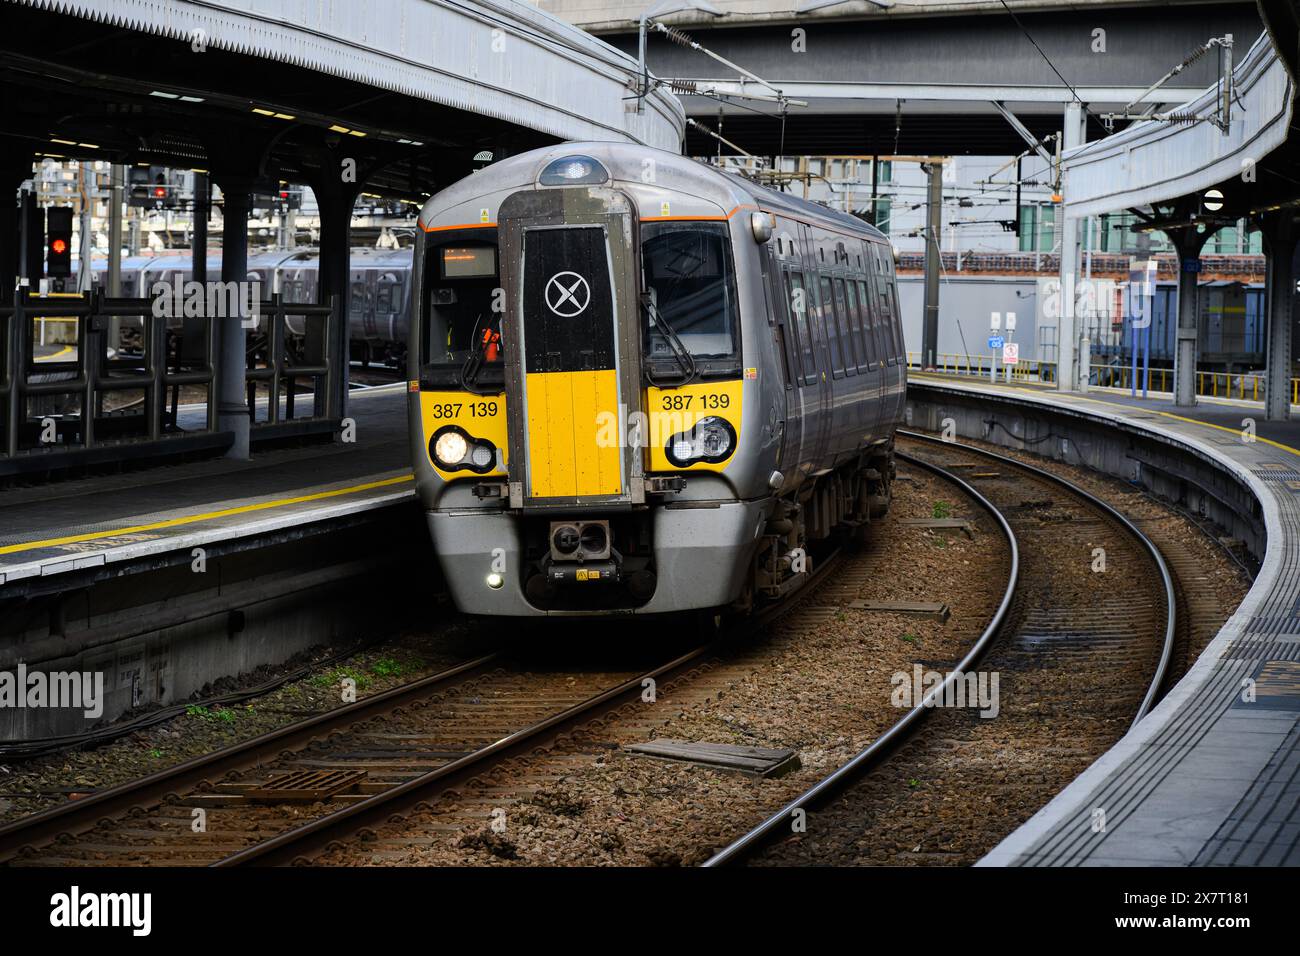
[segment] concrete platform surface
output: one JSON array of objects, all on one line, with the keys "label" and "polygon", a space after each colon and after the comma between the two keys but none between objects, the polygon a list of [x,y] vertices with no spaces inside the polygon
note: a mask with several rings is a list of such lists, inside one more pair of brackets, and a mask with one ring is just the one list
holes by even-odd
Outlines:
[{"label": "concrete platform surface", "polygon": [[414,495],[407,441],[404,383],[395,386],[362,390],[351,394],[349,416],[356,421],[355,441],[258,451],[251,461],[212,459],[112,475],[0,491],[0,586],[38,575],[46,576],[239,538],[249,538],[392,504]]}]

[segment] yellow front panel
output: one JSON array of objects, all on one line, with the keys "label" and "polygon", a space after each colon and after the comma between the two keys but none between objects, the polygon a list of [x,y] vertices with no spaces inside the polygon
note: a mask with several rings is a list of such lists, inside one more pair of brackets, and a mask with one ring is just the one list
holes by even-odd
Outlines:
[{"label": "yellow front panel", "polygon": [[734,454],[721,462],[697,462],[683,468],[671,463],[666,456],[665,447],[672,436],[691,429],[701,419],[712,416],[724,419],[731,424],[740,443],[743,381],[735,380],[696,383],[677,388],[662,389],[651,387],[646,389],[645,406],[649,427],[648,452],[646,466],[648,472],[693,470],[723,472],[734,458]]},{"label": "yellow front panel", "polygon": [[429,451],[429,444],[435,432],[447,425],[457,425],[472,437],[489,441],[500,451],[499,464],[508,461],[507,423],[505,394],[481,396],[462,391],[421,391],[420,396],[421,419],[426,451],[436,472],[445,480],[461,477],[505,476],[506,472],[498,467],[485,474],[469,470],[447,471],[438,466]]},{"label": "yellow front panel", "polygon": [[526,376],[528,465],[528,496],[541,498],[621,494],[621,448],[618,442],[609,440],[607,423],[619,410],[617,379],[615,369],[593,371],[531,373]]}]

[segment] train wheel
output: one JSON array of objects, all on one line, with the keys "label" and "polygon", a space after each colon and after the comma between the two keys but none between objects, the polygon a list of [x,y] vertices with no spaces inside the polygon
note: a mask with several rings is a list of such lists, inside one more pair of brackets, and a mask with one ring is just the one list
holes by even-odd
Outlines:
[{"label": "train wheel", "polygon": [[868,484],[868,514],[871,520],[879,520],[887,515],[892,499],[892,479],[896,471],[892,451],[888,454],[876,456],[869,460],[865,476]]}]

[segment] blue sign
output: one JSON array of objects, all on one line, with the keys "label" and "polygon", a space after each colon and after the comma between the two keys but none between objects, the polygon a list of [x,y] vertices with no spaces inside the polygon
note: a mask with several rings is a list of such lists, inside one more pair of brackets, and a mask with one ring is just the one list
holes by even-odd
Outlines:
[{"label": "blue sign", "polygon": [[1005,341],[1003,337],[998,335],[990,335],[987,341],[987,347],[991,349],[1001,349],[1005,346]]},{"label": "blue sign", "polygon": [[1182,271],[1188,273],[1200,273],[1203,269],[1203,263],[1199,258],[1195,259],[1190,258],[1182,260]]}]

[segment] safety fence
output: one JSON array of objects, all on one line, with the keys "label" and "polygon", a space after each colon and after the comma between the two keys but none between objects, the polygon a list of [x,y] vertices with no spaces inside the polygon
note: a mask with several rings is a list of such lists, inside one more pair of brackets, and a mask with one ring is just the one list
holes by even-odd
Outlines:
[{"label": "safety fence", "polygon": [[[206,314],[208,302],[187,303],[181,314],[156,308],[155,299],[111,297],[98,290],[80,294],[38,294],[19,289],[12,305],[0,306],[0,475],[53,471],[70,467],[226,448],[233,437],[218,430],[219,356],[221,323],[240,323],[239,316],[215,318]],[[341,321],[339,298],[317,306],[283,302],[278,293],[258,303],[255,328],[248,330],[245,373],[253,439],[258,440],[336,430],[339,421],[348,359],[335,345]],[[300,391],[311,391],[309,403],[302,401]]]}]

